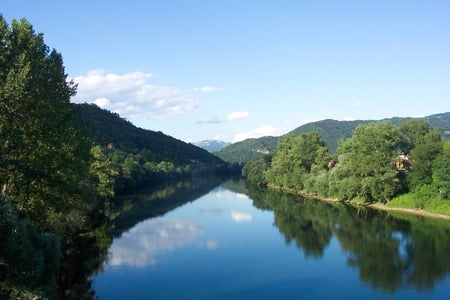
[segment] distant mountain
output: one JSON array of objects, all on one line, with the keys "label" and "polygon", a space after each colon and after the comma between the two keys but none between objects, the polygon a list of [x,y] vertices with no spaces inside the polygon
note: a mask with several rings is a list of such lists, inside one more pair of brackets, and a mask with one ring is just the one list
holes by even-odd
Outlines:
[{"label": "distant mountain", "polygon": [[244,141],[235,143],[213,153],[225,161],[232,163],[244,164],[249,161],[255,159],[271,152],[275,149],[277,144],[280,137],[267,136],[269,137],[253,138],[244,140]]},{"label": "distant mountain", "polygon": [[[313,132],[319,133],[331,153],[335,152],[338,146],[339,140],[350,138],[357,126],[374,122],[385,121],[391,121],[394,125],[402,121],[407,121],[414,118],[403,118],[395,117],[381,120],[368,120],[340,121],[329,119],[319,121],[305,124],[291,131],[288,134],[300,135],[304,133]],[[281,137],[263,137],[256,139],[248,139],[241,142],[230,145],[215,153],[218,156],[224,160],[233,163],[238,163],[243,164],[251,160],[262,156],[275,150],[278,142]],[[435,114],[423,118],[428,120],[431,126],[437,128],[440,132],[443,139],[450,139],[450,112]]]},{"label": "distant mountain", "polygon": [[144,155],[149,159],[156,162],[165,161],[173,162],[177,165],[191,165],[189,164],[201,165],[213,169],[227,164],[221,159],[205,150],[193,145],[174,138],[161,132],[157,132],[136,127],[130,122],[121,118],[118,114],[104,110],[93,104],[74,104],[76,112],[80,122],[88,127],[96,143],[103,146],[111,145],[110,147],[130,153]]},{"label": "distant mountain", "polygon": [[231,145],[232,144],[227,142],[215,140],[202,140],[204,141],[195,142],[194,145],[201,148],[206,150],[209,152],[213,152],[218,151],[222,149],[227,146]]}]

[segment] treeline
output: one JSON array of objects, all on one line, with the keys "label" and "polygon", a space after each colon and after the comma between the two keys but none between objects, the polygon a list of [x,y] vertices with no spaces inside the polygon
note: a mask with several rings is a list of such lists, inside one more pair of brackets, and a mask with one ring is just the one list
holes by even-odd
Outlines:
[{"label": "treeline", "polygon": [[411,207],[428,208],[440,210],[447,209],[450,196],[450,143],[441,141],[440,133],[429,125],[428,121],[421,119],[414,119],[394,125],[388,121],[360,125],[355,130],[351,138],[341,141],[334,155],[329,152],[318,133],[307,133],[299,136],[287,135],[280,140],[274,153],[248,163],[242,171],[249,181],[259,185],[272,186],[333,198],[386,203],[400,195],[409,195],[408,201]]}]

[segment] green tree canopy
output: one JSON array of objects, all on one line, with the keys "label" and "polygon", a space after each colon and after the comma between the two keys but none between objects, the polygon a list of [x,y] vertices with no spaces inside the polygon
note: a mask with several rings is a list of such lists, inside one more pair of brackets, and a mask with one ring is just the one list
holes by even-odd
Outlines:
[{"label": "green tree canopy", "polygon": [[388,200],[394,196],[400,189],[400,183],[397,177],[397,171],[394,165],[395,160],[401,152],[400,148],[401,142],[401,136],[398,128],[393,126],[390,122],[382,122],[358,126],[355,131],[352,137],[341,144],[338,149],[339,157],[339,162],[334,175],[338,180],[332,184],[337,184],[341,189],[348,190],[352,190],[351,196],[355,195],[362,196],[368,200],[374,200],[383,201]]},{"label": "green tree canopy", "polygon": [[71,224],[76,227],[83,222],[84,215],[92,206],[92,199],[86,196],[91,192],[88,174],[91,158],[90,149],[92,144],[85,133],[75,125],[70,97],[76,93],[76,84],[67,80],[61,55],[47,46],[44,42],[43,35],[35,33],[31,24],[24,19],[19,21],[13,20],[10,28],[2,16],[0,16],[0,169],[0,184],[2,188],[2,195],[10,197],[19,211],[25,216],[31,219],[43,230],[65,232]]},{"label": "green tree canopy", "polygon": [[410,156],[412,162],[412,166],[407,175],[407,179],[410,189],[419,188],[425,184],[430,184],[432,181],[432,169],[433,161],[439,154],[442,150],[441,139],[439,131],[435,128],[431,128],[428,121],[421,119],[413,119],[413,120],[399,124],[400,131],[401,131],[405,138],[405,147],[404,152]]},{"label": "green tree canopy", "polygon": [[300,135],[301,136],[287,135],[280,140],[274,154],[270,170],[266,172],[268,182],[289,188],[303,189],[303,176],[311,171],[312,167],[315,165],[325,168],[330,158],[325,146],[319,135],[314,132]]}]

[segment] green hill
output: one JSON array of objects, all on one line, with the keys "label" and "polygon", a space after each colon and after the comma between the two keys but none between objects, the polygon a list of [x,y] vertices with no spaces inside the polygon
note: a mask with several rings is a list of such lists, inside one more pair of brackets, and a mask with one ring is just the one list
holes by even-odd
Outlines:
[{"label": "green hill", "polygon": [[[378,121],[370,120],[340,121],[329,119],[319,121],[305,124],[291,131],[288,134],[300,135],[304,133],[313,132],[317,132],[322,138],[331,153],[335,152],[338,146],[339,140],[350,138],[355,128],[359,125]],[[263,137],[255,139],[249,139],[230,145],[215,153],[215,154],[227,162],[244,164],[251,160],[262,156],[273,151],[276,147],[278,140],[282,137]],[[431,126],[437,128],[440,132],[443,139],[450,139],[450,112],[431,115],[424,118],[429,121]],[[390,121],[394,124],[412,119],[413,118],[403,118],[395,117],[381,120],[380,121]]]},{"label": "green hill", "polygon": [[255,159],[271,152],[275,149],[278,141],[279,137],[268,136],[255,139],[248,139],[241,142],[235,143],[220,150],[213,153],[225,161],[232,163],[243,164],[251,160]]},{"label": "green hill", "polygon": [[94,104],[85,104],[74,104],[79,118],[80,122],[88,127],[96,143],[105,147],[109,144],[112,148],[129,153],[144,155],[147,160],[157,162],[166,161],[173,162],[176,166],[195,165],[201,165],[213,169],[227,165],[223,160],[198,147],[166,135],[161,132],[157,132],[136,127],[130,122],[121,118],[118,114],[107,111],[100,108]]}]

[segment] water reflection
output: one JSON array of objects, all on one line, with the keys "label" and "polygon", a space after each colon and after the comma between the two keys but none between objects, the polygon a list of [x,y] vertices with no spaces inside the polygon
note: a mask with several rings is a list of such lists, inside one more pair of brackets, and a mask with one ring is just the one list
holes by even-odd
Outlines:
[{"label": "water reflection", "polygon": [[252,220],[252,214],[238,211],[232,211],[230,212],[231,218],[232,218],[234,222],[238,223],[247,222],[251,222]]},{"label": "water reflection", "polygon": [[[126,233],[119,239],[114,241],[110,249],[111,257],[108,263],[113,266],[119,266],[126,265],[130,266],[143,267],[156,264],[157,262],[156,254],[161,252],[170,251],[184,246],[193,242],[202,230],[200,225],[192,221],[179,219],[170,219],[159,217],[142,222]],[[211,248],[218,245],[211,244],[207,246]]]},{"label": "water reflection", "polygon": [[401,288],[414,288],[418,290],[432,290],[438,282],[449,276],[450,272],[450,223],[431,219],[399,215],[395,217],[386,213],[362,208],[356,208],[339,204],[333,205],[277,192],[264,191],[249,186],[249,193],[256,207],[270,207],[274,212],[275,225],[284,236],[287,243],[293,243],[304,252],[305,256],[319,259],[323,257],[326,248],[334,235],[339,242],[341,249],[346,253],[348,266],[357,269],[361,280],[378,289],[389,292],[393,292]]}]

